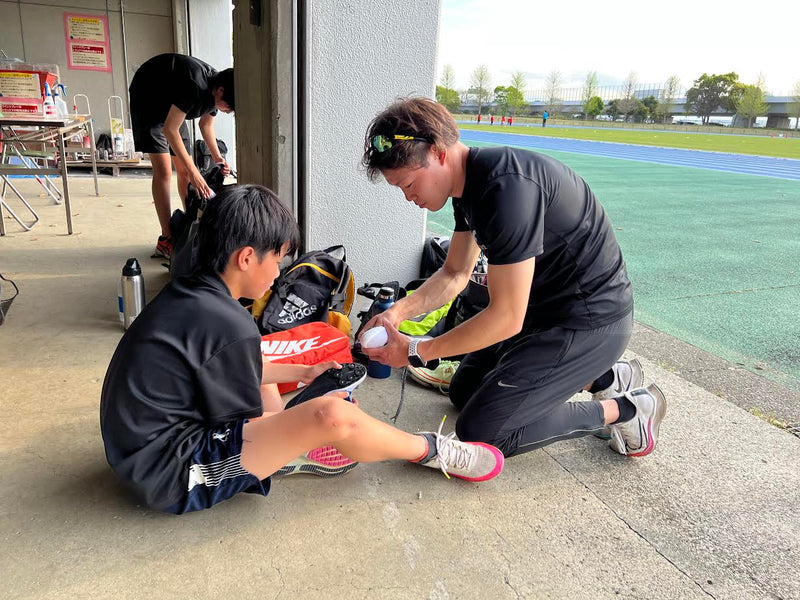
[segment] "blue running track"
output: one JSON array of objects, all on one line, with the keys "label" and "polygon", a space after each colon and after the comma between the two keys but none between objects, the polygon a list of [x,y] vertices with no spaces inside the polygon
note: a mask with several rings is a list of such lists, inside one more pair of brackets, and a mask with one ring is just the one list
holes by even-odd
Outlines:
[{"label": "blue running track", "polygon": [[618,143],[602,142],[520,134],[500,133],[460,129],[461,139],[466,142],[479,142],[536,149],[559,151],[637,161],[763,176],[789,180],[800,181],[800,160],[749,155],[690,150]]}]

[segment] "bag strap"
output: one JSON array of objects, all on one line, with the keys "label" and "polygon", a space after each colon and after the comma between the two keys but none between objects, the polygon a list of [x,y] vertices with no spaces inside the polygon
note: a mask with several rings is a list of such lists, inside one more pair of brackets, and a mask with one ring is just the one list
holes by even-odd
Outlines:
[{"label": "bag strap", "polygon": [[19,289],[15,282],[12,280],[5,277],[0,272],[0,279],[9,283],[13,286],[15,290],[15,295],[8,299],[8,301],[12,300],[17,297],[19,293]]}]

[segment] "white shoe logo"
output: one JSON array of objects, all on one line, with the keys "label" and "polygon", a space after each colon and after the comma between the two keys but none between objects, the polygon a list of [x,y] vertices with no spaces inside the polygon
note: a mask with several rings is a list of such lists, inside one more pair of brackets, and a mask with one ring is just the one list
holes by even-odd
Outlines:
[{"label": "white shoe logo", "polygon": [[518,388],[519,386],[508,384],[506,384],[501,381],[499,381],[498,384],[498,386],[502,387],[511,388]]}]

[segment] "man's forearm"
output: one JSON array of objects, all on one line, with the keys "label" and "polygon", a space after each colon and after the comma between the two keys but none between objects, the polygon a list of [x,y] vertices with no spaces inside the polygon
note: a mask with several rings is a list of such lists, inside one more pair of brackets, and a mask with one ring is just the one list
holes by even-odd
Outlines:
[{"label": "man's forearm", "polygon": [[213,123],[200,123],[199,127],[201,135],[213,157],[218,158],[223,158],[217,144]]},{"label": "man's forearm", "polygon": [[398,302],[392,308],[392,312],[402,320],[414,317],[438,308],[446,304],[465,288],[468,282],[468,276],[448,273],[443,269],[439,269],[414,292]]},{"label": "man's forearm", "polygon": [[519,332],[519,326],[506,314],[502,314],[487,308],[450,331],[442,335],[429,340],[420,342],[417,348],[419,355],[426,361],[439,358],[464,354],[484,348],[505,340]]},{"label": "man's forearm", "polygon": [[165,127],[163,131],[166,138],[175,155],[177,160],[179,160],[187,171],[190,172],[195,168],[192,160],[185,148],[184,143],[178,130],[171,130]]}]

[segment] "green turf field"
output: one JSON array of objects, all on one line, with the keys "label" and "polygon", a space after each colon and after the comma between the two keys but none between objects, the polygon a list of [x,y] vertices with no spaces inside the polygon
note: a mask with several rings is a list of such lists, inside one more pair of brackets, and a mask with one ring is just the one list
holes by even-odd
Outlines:
[{"label": "green turf field", "polygon": [[[637,320],[800,392],[800,182],[549,151],[545,153],[569,165],[588,182],[607,211],[624,254],[634,289]],[[438,213],[428,213],[428,228],[431,233],[450,235],[453,227],[452,211],[448,206]]]},{"label": "green turf field", "polygon": [[646,130],[596,129],[579,127],[571,128],[549,128],[518,126],[495,126],[460,123],[459,128],[464,129],[481,130],[575,139],[688,149],[800,159],[800,138],[689,133],[650,131]]}]

